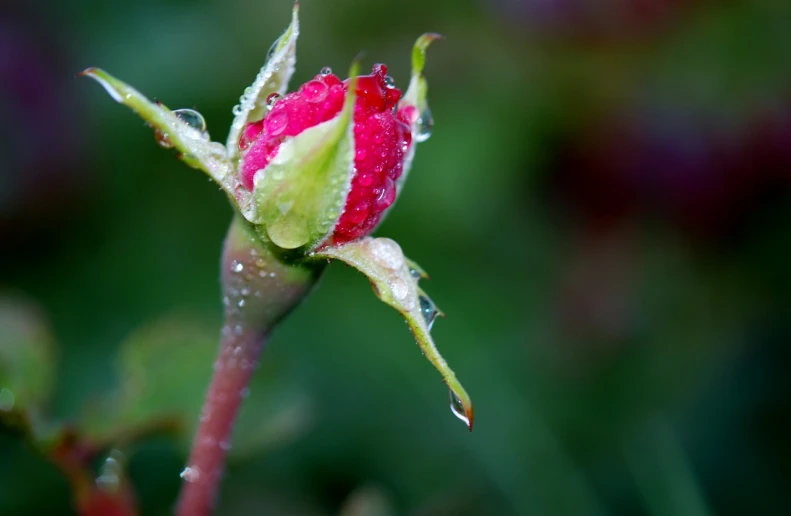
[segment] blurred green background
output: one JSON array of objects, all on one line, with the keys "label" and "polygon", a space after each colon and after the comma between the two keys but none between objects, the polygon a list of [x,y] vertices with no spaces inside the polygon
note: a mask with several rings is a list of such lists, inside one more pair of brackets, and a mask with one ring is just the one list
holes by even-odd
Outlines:
[{"label": "blurred green background", "polygon": [[[375,299],[361,274],[337,264],[328,269],[318,289],[277,331],[264,355],[226,478],[218,514],[359,515],[780,515],[789,510],[791,477],[791,269],[787,266],[791,242],[791,3],[778,0],[466,0],[302,1],[296,85],[328,65],[341,72],[361,49],[366,63],[385,62],[401,87],[407,85],[411,44],[422,31],[437,31],[446,37],[430,49],[427,67],[435,131],[420,147],[405,192],[377,234],[392,238],[432,275],[425,288],[448,316],[434,325],[434,338],[476,403],[476,429],[470,434],[449,412],[446,390],[396,313]],[[221,1],[33,2],[0,8],[0,361],[8,386],[0,385],[0,413],[25,410],[23,400],[37,400],[37,415],[54,434],[61,423],[91,435],[108,435],[106,427],[125,423],[136,430],[116,442],[107,439],[92,464],[99,477],[106,453],[121,451],[142,514],[169,515],[178,490],[189,428],[142,430],[134,424],[160,409],[191,421],[204,392],[221,317],[218,280],[219,251],[232,211],[216,187],[157,146],[145,124],[76,72],[98,65],[173,108],[195,108],[205,115],[213,139],[224,141],[234,103],[289,20],[290,2]],[[67,481],[8,417],[0,428],[0,515],[73,514]],[[134,388],[123,383],[142,371],[149,375]],[[36,395],[10,389],[27,383]]]}]

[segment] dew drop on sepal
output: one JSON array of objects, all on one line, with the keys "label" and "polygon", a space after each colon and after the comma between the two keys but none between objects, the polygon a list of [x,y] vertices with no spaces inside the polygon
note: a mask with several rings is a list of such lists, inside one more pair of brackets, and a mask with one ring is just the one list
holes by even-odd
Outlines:
[{"label": "dew drop on sepal", "polygon": [[424,319],[429,330],[431,329],[435,320],[439,313],[439,312],[435,305],[431,299],[424,295],[419,296],[420,311]]},{"label": "dew drop on sepal", "polygon": [[207,131],[207,126],[204,116],[195,110],[186,108],[184,109],[178,109],[171,112],[188,125],[202,134]]},{"label": "dew drop on sepal", "polygon": [[267,109],[271,110],[274,106],[277,101],[281,98],[280,94],[276,92],[269,94],[266,98],[266,105]]}]

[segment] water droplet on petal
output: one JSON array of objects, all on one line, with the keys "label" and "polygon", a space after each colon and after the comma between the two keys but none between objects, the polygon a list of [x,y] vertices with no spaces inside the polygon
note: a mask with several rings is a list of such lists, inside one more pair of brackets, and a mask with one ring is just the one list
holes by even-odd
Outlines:
[{"label": "water droplet on petal", "polygon": [[394,89],[395,87],[395,81],[393,77],[389,75],[385,75],[384,81],[386,88],[390,89]]},{"label": "water droplet on petal", "polygon": [[320,74],[324,76],[330,75],[332,73],[332,69],[328,66],[324,66],[320,71]]},{"label": "water droplet on petal", "polygon": [[439,312],[435,305],[431,299],[424,295],[419,296],[420,311],[424,319],[429,330],[431,329],[435,320],[439,313]]},{"label": "water droplet on petal", "polygon": [[449,388],[450,408],[454,416],[463,422],[464,422],[467,427],[471,429],[471,424],[469,418],[468,418],[463,404],[459,397],[451,390]]},{"label": "water droplet on petal", "polygon": [[308,82],[301,87],[303,99],[310,103],[318,103],[323,101],[327,98],[329,91],[328,86],[322,82],[317,80],[313,80]]},{"label": "water droplet on petal", "polygon": [[198,111],[191,109],[178,109],[171,112],[175,115],[189,126],[195,129],[201,134],[206,132],[207,126],[205,119]]},{"label": "water droplet on petal", "polygon": [[244,269],[244,264],[240,262],[236,261],[232,264],[232,269],[234,272],[241,273]]},{"label": "water droplet on petal", "polygon": [[266,98],[266,105],[267,109],[271,110],[274,106],[277,101],[281,98],[280,94],[276,92],[269,94]]},{"label": "water droplet on petal", "polygon": [[416,123],[417,125],[414,138],[418,143],[423,142],[429,139],[432,133],[434,121],[430,110],[427,105],[421,113]]},{"label": "water droplet on petal", "polygon": [[270,136],[275,136],[281,134],[286,128],[288,124],[288,116],[286,112],[281,111],[272,113],[265,119],[264,124],[267,131]]},{"label": "water droplet on petal", "polygon": [[188,466],[180,473],[180,477],[187,482],[196,482],[200,477],[200,471],[198,467],[192,467]]}]

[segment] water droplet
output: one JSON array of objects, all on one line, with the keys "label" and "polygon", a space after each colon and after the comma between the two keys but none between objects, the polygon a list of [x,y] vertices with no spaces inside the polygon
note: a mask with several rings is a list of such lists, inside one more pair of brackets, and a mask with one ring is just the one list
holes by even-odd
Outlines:
[{"label": "water droplet", "polygon": [[97,486],[103,490],[112,493],[116,492],[120,485],[122,473],[122,468],[121,463],[123,456],[119,450],[112,450],[100,468],[99,475],[95,481]]},{"label": "water droplet", "polygon": [[15,397],[13,391],[7,388],[2,388],[0,391],[0,411],[5,412],[10,412],[13,408],[15,404]]},{"label": "water droplet", "polygon": [[250,288],[245,286],[245,287],[242,288],[240,292],[242,296],[248,296],[250,293]]},{"label": "water droplet", "polygon": [[243,308],[246,304],[246,300],[244,299],[240,299],[238,302],[238,306],[239,308]]},{"label": "water droplet", "polygon": [[417,122],[416,132],[414,138],[418,143],[423,142],[429,139],[432,133],[434,122],[430,109],[426,106],[424,110],[421,112]]},{"label": "water droplet", "polygon": [[280,39],[273,41],[267,52],[266,59],[267,62],[270,61],[276,52],[279,44],[280,43]]},{"label": "water droplet", "polygon": [[264,119],[264,124],[267,131],[270,136],[275,136],[284,132],[288,124],[288,114],[282,110],[271,114]]},{"label": "water droplet", "polygon": [[421,272],[414,268],[410,268],[409,273],[410,271],[410,275],[415,279],[418,280],[422,279],[422,277]]},{"label": "water droplet", "polygon": [[196,482],[200,477],[200,471],[198,467],[192,467],[188,466],[180,473],[180,477],[187,482]]},{"label": "water droplet", "polygon": [[331,67],[327,66],[325,66],[320,70],[320,74],[324,76],[330,75],[332,72],[332,71]]},{"label": "water droplet", "polygon": [[386,238],[371,239],[368,245],[369,250],[372,256],[378,263],[387,268],[393,270],[399,269],[405,263],[405,258],[399,245],[393,240]]},{"label": "water droplet", "polygon": [[240,104],[236,104],[232,109],[232,114],[236,116],[238,116],[242,114],[242,107]]},{"label": "water droplet", "polygon": [[236,261],[234,261],[232,265],[232,270],[237,273],[241,273],[244,269],[244,264],[240,262]]},{"label": "water droplet", "polygon": [[429,330],[431,330],[434,322],[439,313],[439,312],[435,305],[431,299],[424,295],[419,295],[420,311],[424,319]]},{"label": "water droplet", "polygon": [[390,89],[394,89],[395,87],[395,81],[393,77],[389,75],[385,75],[384,81],[386,88]]},{"label": "water droplet", "polygon": [[390,287],[393,295],[396,300],[400,301],[404,301],[408,297],[409,291],[409,287],[403,279],[399,278],[396,278],[390,281]]},{"label": "water droplet", "polygon": [[178,109],[173,111],[172,113],[188,125],[201,133],[205,133],[207,130],[207,125],[204,117],[198,112],[192,109]]},{"label": "water droplet", "polygon": [[327,98],[329,91],[328,86],[323,82],[316,80],[312,80],[303,85],[301,88],[302,97],[309,103],[318,103],[323,101]]},{"label": "water droplet", "polygon": [[281,98],[280,94],[276,92],[269,94],[266,98],[266,105],[267,109],[271,110],[274,106],[277,101]]},{"label": "water droplet", "polygon": [[467,427],[471,429],[471,422],[467,416],[466,411],[463,404],[461,400],[453,391],[449,389],[450,408],[454,416],[463,422],[464,422]]}]

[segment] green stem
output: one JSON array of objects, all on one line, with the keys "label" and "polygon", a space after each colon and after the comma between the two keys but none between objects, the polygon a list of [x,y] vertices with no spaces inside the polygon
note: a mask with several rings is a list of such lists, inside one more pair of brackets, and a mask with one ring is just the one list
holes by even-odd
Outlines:
[{"label": "green stem", "polygon": [[184,482],[176,511],[177,516],[207,516],[211,513],[215,504],[236,417],[251,377],[258,363],[260,353],[272,329],[284,317],[307,295],[323,269],[323,264],[291,264],[272,254],[248,224],[237,217],[232,223],[225,241],[222,262],[222,283],[225,320],[221,335],[220,350],[214,366],[214,373],[206,397],[189,459],[182,475]]}]

